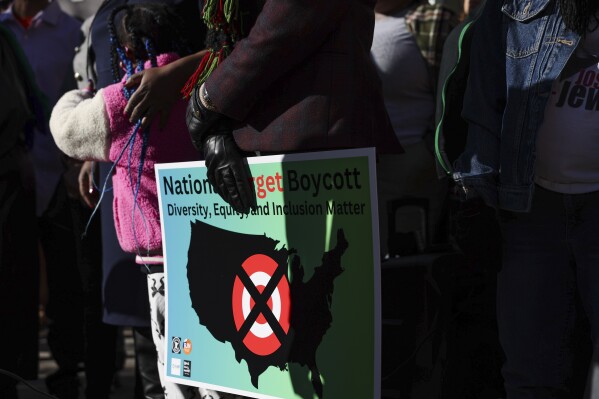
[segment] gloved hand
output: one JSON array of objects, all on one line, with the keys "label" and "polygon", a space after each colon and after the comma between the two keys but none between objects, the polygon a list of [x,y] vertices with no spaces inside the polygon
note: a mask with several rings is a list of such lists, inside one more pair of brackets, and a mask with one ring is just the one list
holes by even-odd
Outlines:
[{"label": "gloved hand", "polygon": [[256,205],[256,199],[251,180],[251,176],[248,165],[242,158],[238,147],[234,140],[232,134],[217,134],[208,136],[203,145],[203,150],[207,171],[208,179],[215,190],[228,203],[237,211],[246,214]]},{"label": "gloved hand", "polygon": [[257,204],[248,164],[242,159],[241,152],[232,135],[231,121],[222,115],[208,109],[204,107],[199,98],[199,88],[196,88],[193,93],[189,102],[186,115],[187,126],[196,149],[203,152],[207,173],[208,180],[218,194],[237,211],[246,214]]},{"label": "gloved hand", "polygon": [[210,110],[203,106],[200,99],[200,88],[196,87],[193,91],[187,106],[186,115],[186,122],[194,147],[199,151],[203,151],[203,144],[209,134],[231,134],[230,121],[221,114]]}]

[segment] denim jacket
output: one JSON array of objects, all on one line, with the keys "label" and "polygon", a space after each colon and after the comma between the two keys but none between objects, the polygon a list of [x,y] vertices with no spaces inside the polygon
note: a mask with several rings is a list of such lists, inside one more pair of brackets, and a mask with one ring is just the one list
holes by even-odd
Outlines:
[{"label": "denim jacket", "polygon": [[553,81],[558,77],[578,44],[580,36],[566,28],[559,14],[559,7],[556,0],[487,0],[484,10],[475,24],[473,32],[468,83],[466,88],[462,116],[469,124],[464,152],[457,159],[452,170],[446,170],[462,188],[466,198],[481,196],[490,206],[513,211],[529,212],[534,188],[533,178],[535,159],[536,134],[543,120],[545,106],[550,95]]}]

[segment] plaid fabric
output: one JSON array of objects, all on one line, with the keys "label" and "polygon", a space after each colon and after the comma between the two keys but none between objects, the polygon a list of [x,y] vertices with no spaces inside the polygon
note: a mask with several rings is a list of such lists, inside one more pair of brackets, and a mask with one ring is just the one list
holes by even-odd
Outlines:
[{"label": "plaid fabric", "polygon": [[419,47],[422,55],[431,70],[431,79],[433,79],[433,87],[436,87],[443,50],[443,46],[447,37],[453,28],[457,26],[459,22],[458,15],[442,4],[429,5],[428,1],[420,4],[407,13],[405,18],[407,27],[414,36]]},{"label": "plaid fabric", "polygon": [[218,111],[240,122],[235,132],[235,140],[244,151],[282,152],[375,146],[381,151],[402,152],[393,132],[383,103],[380,82],[370,58],[370,51],[374,23],[373,0],[266,0],[264,6],[247,38],[239,41],[230,56],[222,62],[206,82],[206,88]]}]

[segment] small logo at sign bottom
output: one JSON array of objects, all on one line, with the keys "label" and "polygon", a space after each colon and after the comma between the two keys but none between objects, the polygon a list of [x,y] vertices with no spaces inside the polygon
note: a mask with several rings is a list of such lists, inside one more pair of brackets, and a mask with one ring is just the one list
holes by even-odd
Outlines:
[{"label": "small logo at sign bottom", "polygon": [[181,376],[181,359],[173,358],[171,360],[171,375]]},{"label": "small logo at sign bottom", "polygon": [[172,353],[178,354],[181,353],[181,338],[179,337],[172,337],[172,343],[171,345]]},{"label": "small logo at sign bottom", "polygon": [[187,355],[189,355],[191,353],[192,349],[192,343],[190,339],[186,338],[185,338],[183,342],[183,352]]},{"label": "small logo at sign bottom", "polygon": [[184,360],[183,363],[183,376],[186,377],[191,377],[191,361],[188,360]]}]

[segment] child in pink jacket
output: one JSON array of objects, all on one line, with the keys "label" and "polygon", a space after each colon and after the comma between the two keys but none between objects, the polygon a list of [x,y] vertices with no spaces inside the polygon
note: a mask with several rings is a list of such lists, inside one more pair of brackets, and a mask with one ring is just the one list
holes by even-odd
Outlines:
[{"label": "child in pink jacket", "polygon": [[[50,121],[51,131],[59,148],[70,157],[85,160],[109,161],[115,164],[112,182],[114,193],[114,219],[119,242],[124,251],[138,254],[137,261],[141,264],[161,263],[162,243],[154,169],[154,163],[189,161],[198,159],[198,154],[191,144],[185,123],[186,104],[182,99],[173,106],[164,129],[160,129],[157,123],[152,124],[149,129],[143,130],[136,124],[130,123],[124,111],[130,94],[124,86],[127,75],[119,82],[99,90],[95,95],[89,90],[74,90],[65,94],[54,107]],[[153,14],[164,14],[174,19],[166,7],[153,4],[128,6],[124,9],[125,15],[117,29],[119,41],[124,47],[114,45],[114,58],[120,54],[120,64],[126,68],[128,76],[134,71],[167,64],[179,58],[177,44],[181,38],[173,37],[173,44],[169,43],[168,34],[172,27],[159,26],[156,20],[168,22],[168,18],[154,18]],[[154,40],[154,33],[162,32],[156,35],[159,39]],[[120,8],[113,15],[119,15]],[[115,70],[118,64],[113,61]]]},{"label": "child in pink jacket", "polygon": [[[83,160],[109,161],[113,163],[114,215],[116,230],[121,247],[126,251],[137,254],[136,261],[149,271],[148,278],[153,338],[158,352],[159,372],[162,384],[168,397],[179,398],[195,397],[195,389],[164,381],[164,282],[162,268],[162,241],[154,167],[155,163],[180,162],[198,159],[198,154],[190,141],[185,122],[186,104],[182,98],[172,108],[165,127],[161,130],[156,122],[147,129],[140,129],[141,121],[130,123],[124,112],[130,93],[123,84],[135,71],[164,65],[177,60],[182,53],[180,46],[182,39],[179,28],[180,22],[168,7],[158,3],[119,6],[111,15],[110,32],[113,45],[113,72],[116,82],[94,94],[91,90],[76,90],[66,93],[54,107],[50,122],[50,129],[59,148],[69,156]],[[200,397],[223,398],[218,392],[200,389]],[[127,73],[123,80],[119,79],[118,67],[124,67]]]},{"label": "child in pink jacket", "polygon": [[[137,262],[141,264],[159,262],[162,254],[162,242],[158,206],[157,189],[154,172],[154,163],[178,162],[198,159],[198,154],[190,142],[185,122],[185,111],[186,105],[183,100],[178,101],[172,108],[165,128],[161,129],[154,122],[146,133],[129,122],[123,111],[127,103],[123,90],[125,77],[121,82],[99,90],[94,97],[90,91],[73,90],[65,94],[54,107],[50,121],[51,131],[58,146],[63,152],[74,158],[85,160],[110,161],[114,163],[114,172],[112,182],[114,193],[113,205],[115,226],[119,242],[124,251],[137,254]],[[179,57],[174,53],[167,53],[156,56],[157,65],[161,66],[175,60]],[[143,162],[139,171],[144,141],[146,142]],[[146,60],[145,68],[150,65]]]}]

